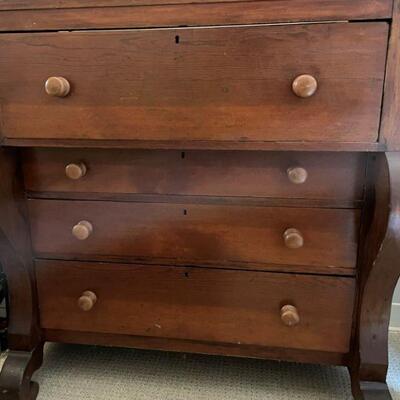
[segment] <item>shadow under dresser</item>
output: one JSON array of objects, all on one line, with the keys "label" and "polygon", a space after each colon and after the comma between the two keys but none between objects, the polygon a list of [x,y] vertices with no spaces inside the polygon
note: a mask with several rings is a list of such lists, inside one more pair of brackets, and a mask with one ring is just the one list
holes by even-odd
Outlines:
[{"label": "shadow under dresser", "polygon": [[349,367],[354,399],[391,399],[386,383],[388,327],[391,299],[400,271],[400,0],[60,0],[2,0],[0,6],[0,261],[9,286],[9,351],[0,371],[0,400],[34,400],[40,388],[30,379],[42,361],[43,345],[46,341],[120,346],[341,365]]}]

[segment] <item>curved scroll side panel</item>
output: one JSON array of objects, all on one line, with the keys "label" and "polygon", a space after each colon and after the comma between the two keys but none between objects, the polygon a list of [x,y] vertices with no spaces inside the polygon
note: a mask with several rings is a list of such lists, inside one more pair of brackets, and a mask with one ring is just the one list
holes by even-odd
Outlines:
[{"label": "curved scroll side panel", "polygon": [[26,214],[22,181],[19,177],[17,165],[17,155],[15,151],[0,147],[0,263],[7,277],[10,295],[9,338],[10,349],[29,351],[36,347],[40,340],[39,335],[36,295],[30,245],[29,231]]},{"label": "curved scroll side panel", "polygon": [[[353,389],[357,394],[355,398],[366,399],[370,398],[362,390],[367,387],[371,388],[370,382],[379,382],[384,385],[373,387],[375,391],[385,393],[381,399],[391,399],[385,383],[388,365],[388,333],[391,305],[394,290],[400,274],[400,153],[382,153],[375,156],[370,169],[372,182],[370,199],[373,204],[373,211],[364,245],[364,249],[361,259],[359,282],[360,286],[358,317],[359,321],[357,332],[356,355],[356,365],[352,367]],[[359,394],[360,386],[363,393]]]}]

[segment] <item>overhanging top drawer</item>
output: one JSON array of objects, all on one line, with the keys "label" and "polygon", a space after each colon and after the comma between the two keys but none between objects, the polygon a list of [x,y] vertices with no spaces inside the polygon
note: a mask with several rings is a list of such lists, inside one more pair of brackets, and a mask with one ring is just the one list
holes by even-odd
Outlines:
[{"label": "overhanging top drawer", "polygon": [[[0,6],[0,10],[29,9],[63,9],[76,8],[99,7],[130,6],[136,6],[145,5],[150,6],[166,4],[180,4],[213,3],[238,2],[254,2],[254,0],[161,0],[59,0],[55,2],[52,0],[2,0]],[[384,8],[386,10],[391,6],[392,0],[375,0],[372,2],[368,0],[333,0],[327,1],[317,0],[279,0],[278,3],[284,3],[293,7],[300,7],[307,8],[309,3],[314,5],[315,10],[323,6],[326,8],[333,8],[331,4],[335,3],[336,12],[340,12],[341,9],[348,9],[349,13],[355,6],[359,8],[361,13],[363,8],[366,13],[365,7],[370,12],[374,12],[378,17]],[[274,0],[265,0],[264,3],[270,4],[278,1]],[[361,7],[361,2],[368,3]]]},{"label": "overhanging top drawer", "polygon": [[[292,141],[371,142],[377,141],[386,54],[388,25],[383,23],[351,23],[188,29],[149,30],[57,33],[27,35],[21,34],[1,35],[0,40],[0,80],[1,134],[8,138],[85,139],[111,139],[165,141],[239,141],[243,142]],[[316,93],[307,99],[294,94],[292,84],[297,77],[306,74],[313,76],[318,86]],[[71,84],[68,96],[59,98],[46,94],[45,83],[49,77],[63,77]]]},{"label": "overhanging top drawer", "polygon": [[24,31],[105,28],[118,28],[217,25],[266,23],[277,22],[359,20],[389,19],[392,15],[393,0],[173,0],[61,0],[57,1],[45,0],[1,0],[0,5],[0,31]]}]

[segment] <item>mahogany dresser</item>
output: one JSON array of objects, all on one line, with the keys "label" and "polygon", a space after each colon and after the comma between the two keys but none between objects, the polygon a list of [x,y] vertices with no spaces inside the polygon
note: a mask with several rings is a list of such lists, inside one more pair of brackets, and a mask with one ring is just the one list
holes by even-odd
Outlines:
[{"label": "mahogany dresser", "polygon": [[400,271],[400,123],[400,0],[1,0],[0,9],[0,263],[7,277],[9,290],[9,353],[0,368],[0,400],[34,400],[39,388],[30,378],[41,365],[43,342],[81,343],[342,365],[349,367],[354,399],[391,399],[386,385],[388,328],[392,295]]}]

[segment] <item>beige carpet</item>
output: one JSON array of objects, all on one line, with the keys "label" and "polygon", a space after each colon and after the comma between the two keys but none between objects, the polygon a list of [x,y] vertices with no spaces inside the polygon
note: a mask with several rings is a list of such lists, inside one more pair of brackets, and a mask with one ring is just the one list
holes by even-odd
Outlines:
[{"label": "beige carpet", "polygon": [[[351,400],[349,380],[346,368],[273,362],[268,361],[158,352],[87,346],[51,344],[46,347],[45,361],[42,369],[34,376],[41,386],[41,390],[38,400],[205,400],[303,400]],[[388,381],[394,400],[400,400],[400,334],[391,333],[390,351],[391,363]]]}]

